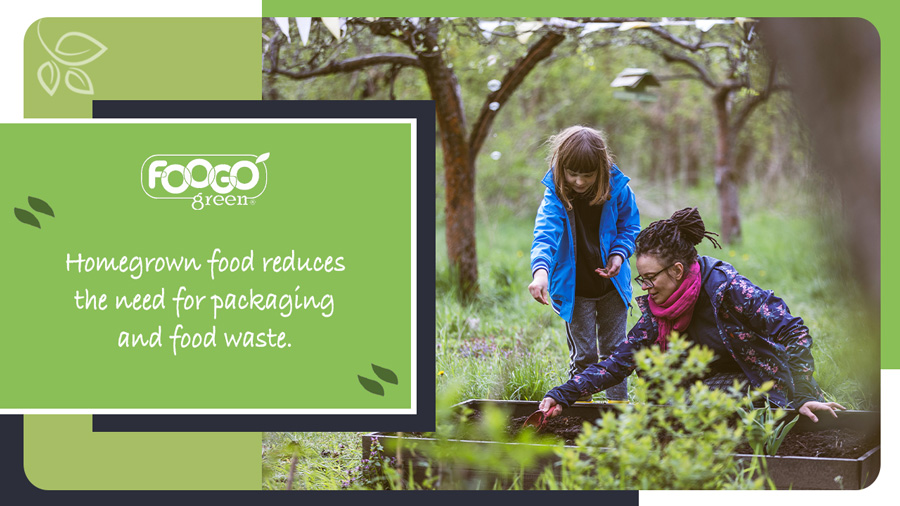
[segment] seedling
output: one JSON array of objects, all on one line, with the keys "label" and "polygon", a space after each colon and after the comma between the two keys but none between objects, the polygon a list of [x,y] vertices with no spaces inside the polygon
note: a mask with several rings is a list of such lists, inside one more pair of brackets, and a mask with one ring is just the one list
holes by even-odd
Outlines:
[{"label": "seedling", "polygon": [[737,410],[741,418],[750,428],[747,433],[748,441],[755,454],[760,455],[775,456],[779,448],[790,431],[799,420],[799,415],[795,416],[790,422],[783,421],[776,426],[777,421],[783,419],[786,413],[783,409],[779,408],[773,411],[767,402],[767,406],[749,411],[739,408]]}]

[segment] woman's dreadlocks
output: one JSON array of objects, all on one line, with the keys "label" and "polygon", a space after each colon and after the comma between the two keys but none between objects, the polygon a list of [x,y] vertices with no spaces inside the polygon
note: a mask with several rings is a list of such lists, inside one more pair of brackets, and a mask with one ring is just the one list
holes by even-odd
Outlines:
[{"label": "woman's dreadlocks", "polygon": [[696,246],[705,238],[711,241],[715,247],[722,248],[714,237],[719,234],[706,231],[704,223],[696,207],[676,211],[670,218],[654,222],[640,232],[636,239],[636,257],[649,254],[657,257],[661,263],[668,265],[679,261],[686,267],[692,265],[698,256]]}]

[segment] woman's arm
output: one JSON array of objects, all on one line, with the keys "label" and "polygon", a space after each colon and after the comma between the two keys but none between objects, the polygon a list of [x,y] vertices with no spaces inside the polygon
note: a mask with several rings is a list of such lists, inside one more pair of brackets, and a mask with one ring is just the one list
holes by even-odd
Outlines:
[{"label": "woman's arm", "polygon": [[636,364],[634,360],[634,353],[641,348],[653,343],[656,339],[656,332],[653,328],[649,313],[645,313],[627,335],[625,339],[608,358],[596,364],[591,365],[566,383],[550,390],[545,396],[551,398],[560,405],[567,407],[580,397],[604,390],[619,383],[634,371]]},{"label": "woman's arm", "polygon": [[739,317],[756,333],[785,348],[794,384],[794,397],[791,402],[798,408],[811,401],[822,401],[821,391],[813,377],[814,360],[810,350],[812,342],[808,329],[801,318],[791,315],[785,302],[771,291],[761,289],[744,277],[737,274],[733,280],[729,289],[730,296]]}]

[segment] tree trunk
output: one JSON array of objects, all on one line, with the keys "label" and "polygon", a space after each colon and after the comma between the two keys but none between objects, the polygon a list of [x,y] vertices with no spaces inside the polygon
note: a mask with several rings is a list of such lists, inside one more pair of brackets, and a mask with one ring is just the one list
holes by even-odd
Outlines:
[{"label": "tree trunk", "polygon": [[689,134],[690,139],[686,144],[686,152],[684,168],[685,178],[687,186],[693,188],[698,187],[700,180],[700,172],[701,154],[703,135],[702,125],[696,120],[691,120],[688,127],[685,129]]},{"label": "tree trunk", "polygon": [[679,131],[675,125],[666,125],[667,147],[666,182],[667,186],[673,184],[674,180],[680,176],[682,169],[682,153],[681,136]]},{"label": "tree trunk", "polygon": [[449,264],[457,280],[462,300],[470,300],[478,291],[478,276],[475,231],[475,166],[469,151],[465,118],[459,87],[455,76],[448,68],[439,51],[420,56],[431,94],[436,104],[436,116],[441,136],[446,188],[446,239]]},{"label": "tree trunk", "polygon": [[718,89],[713,97],[716,120],[715,180],[719,202],[721,222],[721,228],[720,232],[723,243],[729,244],[739,239],[741,234],[739,207],[739,197],[736,176],[733,166],[732,152],[734,139],[729,126],[729,118],[727,101],[729,92],[725,89]]},{"label": "tree trunk", "polygon": [[882,186],[881,157],[881,96],[894,101],[890,88],[881,88],[882,73],[882,56],[878,30],[867,20],[860,18],[826,19],[771,19],[764,21],[765,41],[786,65],[796,89],[794,100],[806,118],[815,147],[815,169],[832,177],[847,203],[843,209],[849,220],[844,237],[853,257],[853,278],[861,280],[876,323],[881,300],[882,258],[881,236],[893,228],[881,230],[881,195],[891,196]]},{"label": "tree trunk", "polygon": [[786,135],[782,130],[781,121],[775,121],[772,125],[772,130],[770,142],[770,152],[771,154],[764,179],[764,183],[766,187],[773,188],[783,172],[783,167],[790,165],[787,160],[790,150]]}]

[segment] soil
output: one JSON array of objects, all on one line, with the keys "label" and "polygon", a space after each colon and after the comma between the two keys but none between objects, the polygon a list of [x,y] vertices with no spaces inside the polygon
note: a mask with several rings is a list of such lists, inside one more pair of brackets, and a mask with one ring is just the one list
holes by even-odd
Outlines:
[{"label": "soil", "polygon": [[[860,457],[879,444],[879,435],[866,434],[861,431],[850,429],[831,429],[814,432],[789,433],[777,452],[778,456],[798,456],[832,458],[844,458],[855,459]],[[737,448],[736,453],[753,453],[748,444],[743,444]]]},{"label": "soil", "polygon": [[[552,434],[565,441],[566,445],[573,445],[575,438],[580,434],[585,418],[574,416],[558,416],[549,419],[545,428],[540,431],[542,433]],[[522,426],[527,418],[527,416],[513,418],[508,428],[508,431],[512,436],[522,430]]]},{"label": "soil", "polygon": [[[574,440],[580,434],[585,418],[574,416],[557,416],[548,420],[547,425],[540,433],[547,434],[551,434],[565,441],[566,445],[574,445]],[[521,431],[527,416],[518,417],[512,418],[510,424],[507,429],[510,435],[514,435]]]},{"label": "soil", "polygon": [[[788,434],[777,452],[778,456],[792,456],[857,459],[879,444],[878,434],[869,434],[852,429],[831,429],[814,432],[793,432]],[[570,416],[560,416],[551,419],[541,433],[551,434],[563,440],[568,445],[574,445],[575,438],[580,434],[584,419],[580,417]],[[522,426],[527,416],[512,418],[507,431],[513,436],[522,430]],[[737,447],[735,453],[752,454],[750,446],[746,443]]]}]

